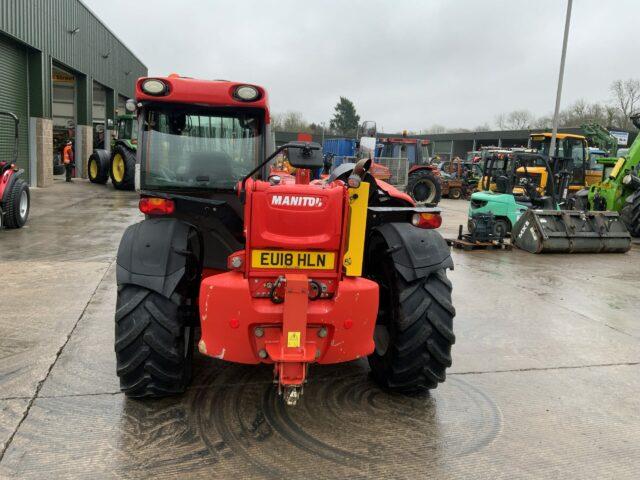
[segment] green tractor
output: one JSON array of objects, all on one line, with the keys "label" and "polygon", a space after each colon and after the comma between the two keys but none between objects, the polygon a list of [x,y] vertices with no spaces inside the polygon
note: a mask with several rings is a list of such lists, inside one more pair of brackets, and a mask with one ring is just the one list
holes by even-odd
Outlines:
[{"label": "green tractor", "polygon": [[[603,165],[601,181],[579,192],[576,207],[581,210],[608,211],[619,212],[622,220],[632,236],[640,237],[640,175],[639,171],[640,159],[640,134],[636,139],[626,155],[618,158],[601,158],[597,161]],[[640,112],[630,117],[636,127],[640,129]]]},{"label": "green tractor", "polygon": [[111,154],[104,149],[95,149],[88,159],[88,176],[91,183],[105,184],[110,177],[115,189],[124,190],[134,190],[134,178],[137,144],[137,137],[138,129],[135,114],[125,114],[117,117],[117,128],[115,137],[111,141]]}]

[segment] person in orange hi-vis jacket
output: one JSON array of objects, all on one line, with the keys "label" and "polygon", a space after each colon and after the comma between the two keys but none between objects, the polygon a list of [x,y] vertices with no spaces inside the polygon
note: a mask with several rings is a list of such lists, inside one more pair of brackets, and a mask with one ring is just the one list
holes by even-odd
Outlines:
[{"label": "person in orange hi-vis jacket", "polygon": [[72,142],[69,140],[63,149],[63,164],[65,165],[66,177],[66,182],[71,182],[72,176],[72,170],[74,166],[74,155],[73,151]]}]

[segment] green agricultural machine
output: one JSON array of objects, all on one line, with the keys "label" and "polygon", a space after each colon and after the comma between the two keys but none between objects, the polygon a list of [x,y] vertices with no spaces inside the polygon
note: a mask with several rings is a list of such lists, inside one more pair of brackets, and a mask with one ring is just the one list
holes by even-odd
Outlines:
[{"label": "green agricultural machine", "polygon": [[545,156],[537,154],[523,153],[504,153],[485,157],[482,169],[483,175],[479,191],[472,194],[469,209],[469,217],[468,228],[471,233],[475,230],[478,216],[488,214],[493,215],[492,232],[496,238],[508,236],[520,216],[531,207],[550,209],[556,208],[557,203],[554,197],[545,193],[554,191],[551,185],[553,178],[550,167]]},{"label": "green agricultural machine", "polygon": [[117,126],[116,135],[111,141],[111,154],[104,149],[95,149],[89,158],[87,170],[89,179],[92,183],[103,184],[110,178],[114,187],[120,190],[134,190],[134,178],[137,144],[137,122],[134,114],[125,114],[117,117]]},{"label": "green agricultural machine", "polygon": [[[597,161],[604,165],[601,181],[579,192],[576,208],[583,210],[606,211],[619,212],[622,220],[631,234],[636,237],[640,237],[640,174],[639,170],[640,160],[640,134],[636,139],[626,155],[618,158],[601,158]],[[636,127],[640,129],[640,113],[632,115],[631,119]]]},{"label": "green agricultural machine", "polygon": [[616,212],[587,212],[564,210],[568,188],[573,172],[573,163],[570,158],[558,157],[527,153],[514,153],[486,159],[483,171],[482,191],[472,194],[469,211],[469,230],[472,237],[478,239],[477,231],[482,231],[488,234],[487,240],[500,240],[510,234],[512,244],[523,250],[533,253],[622,253],[630,249],[630,235]]}]

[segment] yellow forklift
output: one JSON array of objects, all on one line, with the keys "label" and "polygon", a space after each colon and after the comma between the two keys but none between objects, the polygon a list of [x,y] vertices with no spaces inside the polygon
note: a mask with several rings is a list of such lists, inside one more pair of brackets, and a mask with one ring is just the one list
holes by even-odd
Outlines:
[{"label": "yellow forklift", "polygon": [[[571,159],[572,165],[572,177],[569,182],[568,191],[569,195],[598,182],[602,174],[601,170],[595,170],[590,167],[589,151],[589,147],[586,136],[581,135],[562,133],[557,134],[556,152],[555,156],[560,158]],[[529,147],[541,154],[549,156],[552,133],[548,132],[532,133],[529,138]]]}]

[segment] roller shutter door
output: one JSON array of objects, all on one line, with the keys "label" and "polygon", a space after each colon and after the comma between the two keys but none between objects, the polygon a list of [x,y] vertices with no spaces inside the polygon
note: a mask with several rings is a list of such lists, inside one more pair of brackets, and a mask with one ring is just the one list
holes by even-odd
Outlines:
[{"label": "roller shutter door", "polygon": [[[10,111],[16,114],[20,121],[18,159],[19,166],[25,170],[25,177],[29,180],[28,130],[29,119],[28,114],[28,84],[27,61],[27,50],[15,42],[0,34],[0,110]],[[3,117],[0,121],[0,154],[2,160],[11,157],[13,141],[9,122]]]}]

